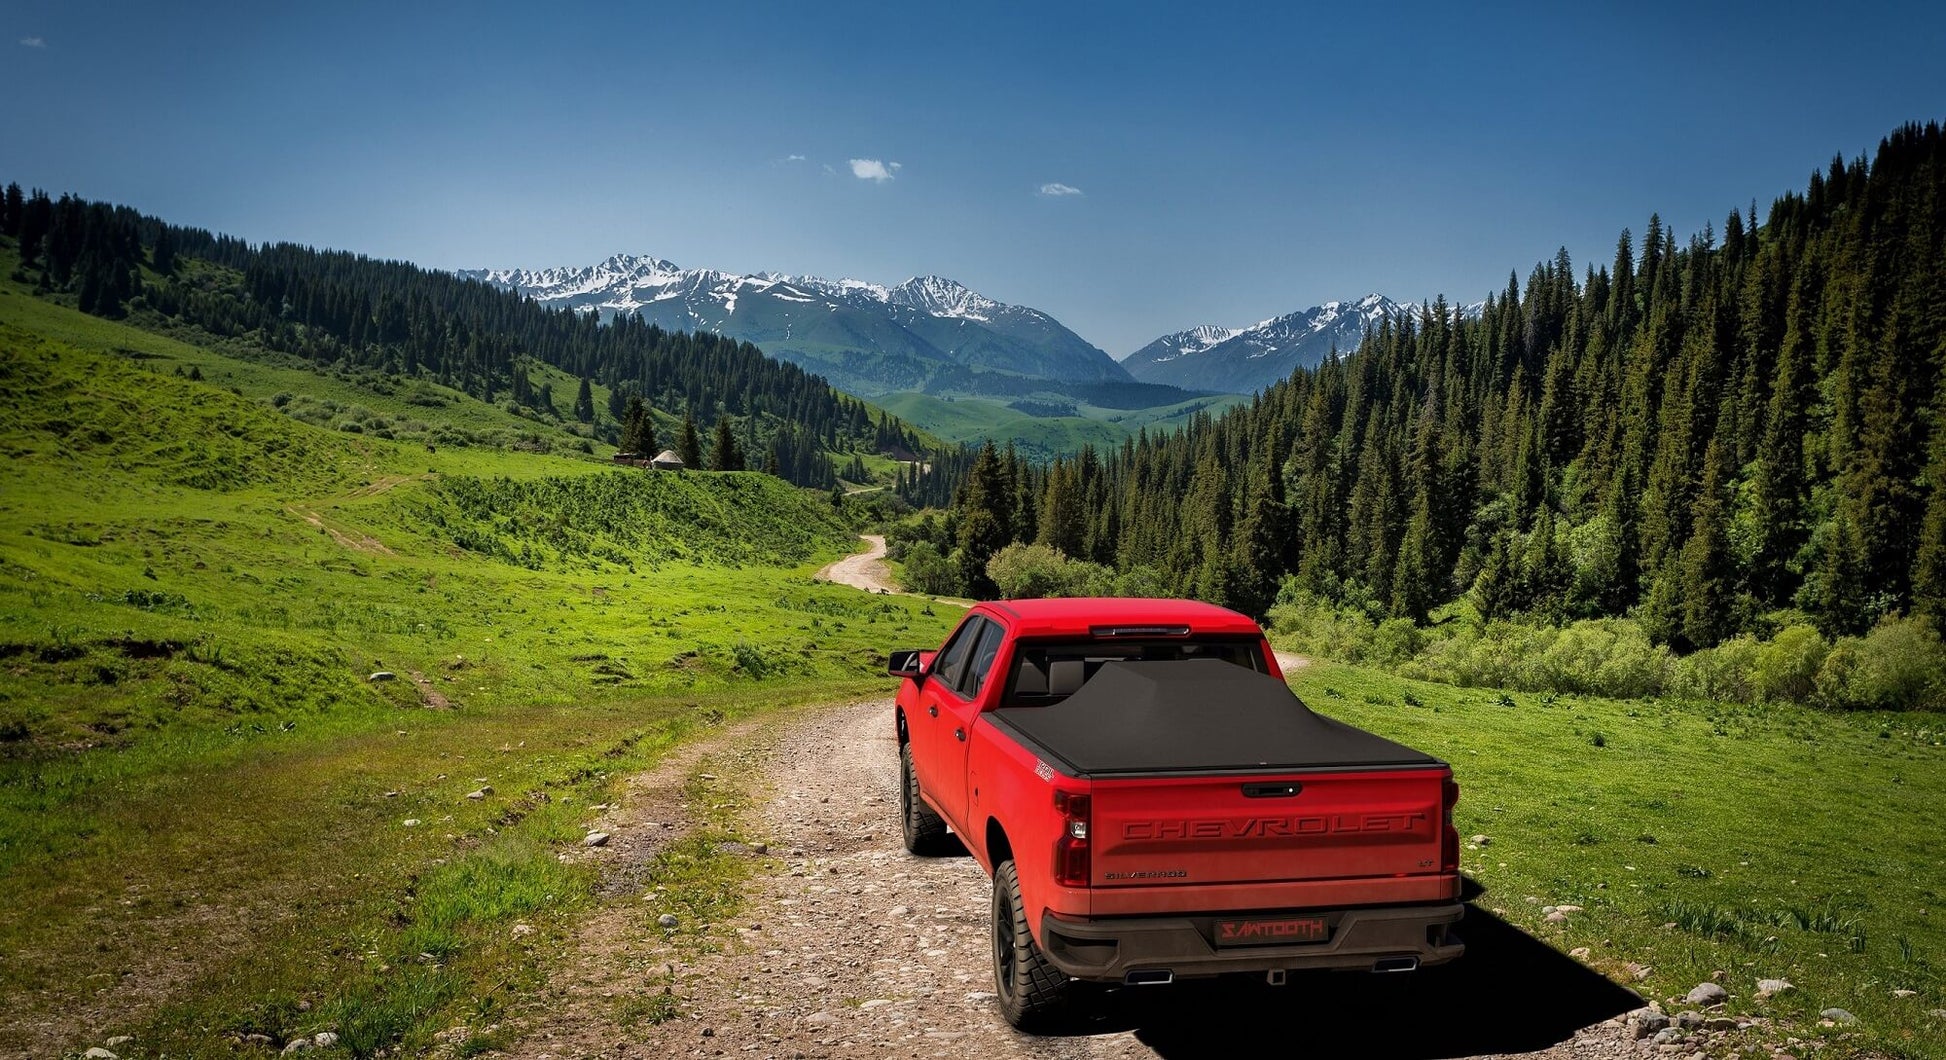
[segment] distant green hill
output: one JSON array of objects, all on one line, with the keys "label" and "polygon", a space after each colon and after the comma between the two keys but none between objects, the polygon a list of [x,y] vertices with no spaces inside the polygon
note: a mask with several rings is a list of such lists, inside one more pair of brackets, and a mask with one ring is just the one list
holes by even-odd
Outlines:
[{"label": "distant green hill", "polygon": [[1196,412],[1216,413],[1248,399],[1237,395],[1206,395],[1155,407],[1127,409],[1107,407],[1076,401],[1047,391],[1010,400],[959,394],[944,396],[914,393],[888,394],[877,399],[877,404],[908,423],[951,442],[973,443],[988,439],[1015,443],[1022,453],[1037,459],[1076,454],[1086,445],[1105,450],[1119,445],[1145,428],[1152,432],[1172,430],[1187,423]]}]

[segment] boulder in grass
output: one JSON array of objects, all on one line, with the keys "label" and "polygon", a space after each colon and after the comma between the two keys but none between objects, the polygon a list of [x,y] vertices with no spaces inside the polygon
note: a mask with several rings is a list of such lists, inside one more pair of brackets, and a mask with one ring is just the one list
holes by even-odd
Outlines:
[{"label": "boulder in grass", "polygon": [[1712,982],[1706,982],[1697,985],[1688,994],[1686,998],[1689,1004],[1704,1005],[1715,1005],[1723,1003],[1728,997],[1727,991],[1719,984]]}]

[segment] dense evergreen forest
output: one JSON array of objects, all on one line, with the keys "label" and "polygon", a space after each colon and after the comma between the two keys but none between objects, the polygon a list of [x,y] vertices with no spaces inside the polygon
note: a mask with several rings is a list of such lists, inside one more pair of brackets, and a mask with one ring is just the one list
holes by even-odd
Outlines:
[{"label": "dense evergreen forest", "polygon": [[798,367],[769,359],[753,345],[706,334],[667,332],[628,316],[601,327],[594,315],[544,308],[517,294],[412,265],[289,244],[254,245],[207,231],[170,225],[126,207],[21,189],[14,183],[0,197],[0,234],[17,239],[21,254],[20,279],[47,293],[73,292],[83,312],[144,322],[147,313],[221,337],[242,337],[325,368],[350,366],[398,376],[428,378],[489,402],[502,399],[556,416],[568,398],[531,383],[528,368],[538,361],[583,380],[568,415],[592,425],[597,419],[589,381],[610,388],[607,431],[616,442],[631,401],[706,426],[729,425],[737,460],[800,484],[827,487],[837,482],[829,453],[918,452],[922,440],[908,426],[840,392]]},{"label": "dense evergreen forest", "polygon": [[1577,275],[1564,250],[1465,318],[1442,300],[1368,335],[1355,353],[1294,375],[1245,406],[1174,432],[1037,468],[991,448],[899,484],[915,503],[957,501],[950,516],[907,532],[908,545],[926,537],[968,591],[994,592],[986,560],[1009,543],[1036,542],[1075,560],[1153,573],[1161,585],[1262,615],[1280,592],[1425,622],[1433,609],[1466,596],[1484,619],[1518,615],[1548,621],[1634,614],[1655,641],[1683,650],[1712,646],[1787,607],[1806,612],[1828,637],[1861,632],[1885,614],[1946,611],[1946,169],[1946,138],[1934,124],[1902,127],[1874,155],[1812,173],[1807,190],[1777,199],[1760,225],[1754,205],[1681,242],[1658,218],[1619,239],[1612,262]]}]

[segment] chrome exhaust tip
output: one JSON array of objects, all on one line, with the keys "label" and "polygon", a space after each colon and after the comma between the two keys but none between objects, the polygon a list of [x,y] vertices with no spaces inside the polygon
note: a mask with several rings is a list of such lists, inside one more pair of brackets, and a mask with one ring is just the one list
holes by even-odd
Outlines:
[{"label": "chrome exhaust tip", "polygon": [[1124,979],[1124,984],[1130,986],[1153,985],[1166,985],[1173,982],[1173,971],[1166,969],[1139,969],[1126,972]]},{"label": "chrome exhaust tip", "polygon": [[1375,962],[1372,969],[1373,973],[1392,973],[1411,972],[1417,970],[1420,960],[1415,956],[1397,957],[1381,958]]},{"label": "chrome exhaust tip", "polygon": [[1266,972],[1266,984],[1274,987],[1283,986],[1286,984],[1287,971],[1283,969],[1273,969]]}]

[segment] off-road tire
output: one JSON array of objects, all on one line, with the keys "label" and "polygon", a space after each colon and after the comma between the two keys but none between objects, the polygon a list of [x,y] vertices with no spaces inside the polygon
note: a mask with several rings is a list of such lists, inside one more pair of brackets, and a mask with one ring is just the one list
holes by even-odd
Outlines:
[{"label": "off-road tire", "polygon": [[992,912],[996,995],[1002,1014],[1013,1027],[1026,1031],[1043,1030],[1064,1014],[1069,1005],[1075,981],[1050,963],[1032,935],[1022,903],[1016,865],[1010,859],[999,864],[993,878]]},{"label": "off-road tire", "polygon": [[945,821],[925,803],[920,795],[920,788],[908,743],[900,746],[901,778],[900,804],[903,839],[906,850],[915,855],[930,857],[942,856],[950,851],[951,843]]}]

